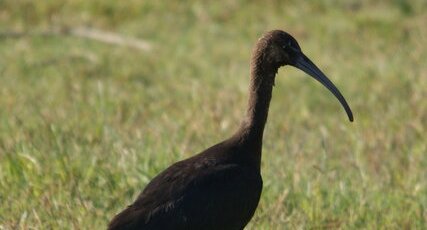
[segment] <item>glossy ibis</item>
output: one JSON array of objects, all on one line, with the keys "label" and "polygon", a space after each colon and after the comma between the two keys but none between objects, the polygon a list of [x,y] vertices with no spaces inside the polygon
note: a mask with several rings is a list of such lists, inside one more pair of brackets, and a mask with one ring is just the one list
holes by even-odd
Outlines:
[{"label": "glossy ibis", "polygon": [[343,96],[330,80],[304,55],[295,39],[285,31],[275,30],[267,33],[259,39],[253,51],[250,69],[250,75],[249,101],[246,115],[236,133],[221,143],[217,144],[194,156],[176,163],[172,165],[155,177],[146,187],[138,197],[135,202],[114,217],[109,224],[109,229],[154,229],[165,230],[169,229],[232,230],[239,230],[244,228],[253,216],[259,201],[262,189],[262,180],[260,172],[263,132],[267,118],[269,105],[276,74],[280,66],[291,65],[305,72],[328,88],[339,99],[351,122],[353,118],[351,110]]}]

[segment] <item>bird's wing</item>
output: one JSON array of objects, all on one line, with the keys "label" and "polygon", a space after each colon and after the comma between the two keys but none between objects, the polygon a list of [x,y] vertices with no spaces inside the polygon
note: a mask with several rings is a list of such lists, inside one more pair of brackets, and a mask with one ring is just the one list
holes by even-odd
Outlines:
[{"label": "bird's wing", "polygon": [[214,183],[220,178],[226,178],[229,173],[239,168],[234,164],[218,165],[208,159],[200,160],[192,160],[191,158],[186,160],[175,163],[155,177],[146,187],[134,203],[118,215],[111,221],[109,229],[144,229],[144,225],[157,225],[154,223],[165,224],[161,221],[174,221],[177,223],[169,223],[170,225],[183,226],[185,222],[192,221],[187,219],[192,217],[186,216],[183,210],[183,206],[187,205],[185,199],[189,195],[197,191],[198,187],[202,186],[207,183]]}]

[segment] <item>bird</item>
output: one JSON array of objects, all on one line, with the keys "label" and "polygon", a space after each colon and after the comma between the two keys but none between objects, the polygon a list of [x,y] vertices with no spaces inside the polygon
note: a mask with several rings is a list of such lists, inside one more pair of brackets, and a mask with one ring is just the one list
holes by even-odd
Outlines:
[{"label": "bird", "polygon": [[344,108],[350,121],[353,121],[353,114],[347,102],[338,89],[316,65],[303,53],[296,39],[288,33],[281,30],[272,30],[262,35],[258,40],[252,52],[250,67],[250,76],[249,97],[246,114],[236,132],[227,139],[187,159],[176,162],[161,172],[150,181],[132,204],[113,217],[108,226],[108,230],[165,230],[169,229],[178,230],[241,230],[246,226],[253,216],[260,200],[263,184],[260,170],[264,129],[267,119],[275,78],[280,67],[291,66],[301,70],[318,81],[333,93]]}]

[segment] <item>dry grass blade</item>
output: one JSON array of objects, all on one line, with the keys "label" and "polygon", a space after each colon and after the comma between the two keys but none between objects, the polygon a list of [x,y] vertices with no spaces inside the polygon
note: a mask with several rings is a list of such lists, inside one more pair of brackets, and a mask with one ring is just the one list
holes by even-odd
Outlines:
[{"label": "dry grass blade", "polygon": [[152,49],[152,45],[147,41],[141,39],[130,37],[124,36],[120,34],[101,30],[95,28],[83,27],[78,27],[74,28],[53,28],[48,30],[42,31],[33,32],[27,31],[0,31],[0,38],[18,38],[26,36],[71,36],[89,39],[104,43],[109,44],[128,47],[137,49],[143,51],[149,51]]}]

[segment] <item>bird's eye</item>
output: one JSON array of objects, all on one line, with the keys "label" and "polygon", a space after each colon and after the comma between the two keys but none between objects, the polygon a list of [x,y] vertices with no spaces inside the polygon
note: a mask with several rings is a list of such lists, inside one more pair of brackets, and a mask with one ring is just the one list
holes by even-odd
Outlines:
[{"label": "bird's eye", "polygon": [[287,48],[291,47],[291,43],[289,40],[284,46],[283,44],[283,49],[287,49]]}]

